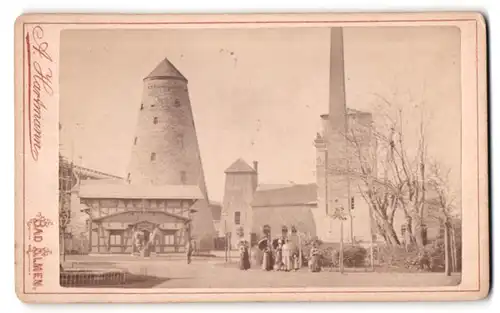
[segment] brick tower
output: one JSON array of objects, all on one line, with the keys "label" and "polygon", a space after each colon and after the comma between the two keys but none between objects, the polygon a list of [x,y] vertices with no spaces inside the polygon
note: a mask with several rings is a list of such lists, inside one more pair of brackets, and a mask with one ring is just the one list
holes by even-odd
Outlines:
[{"label": "brick tower", "polygon": [[349,184],[348,179],[345,175],[348,160],[346,139],[347,127],[344,70],[343,31],[340,27],[330,29],[330,60],[329,93],[328,114],[321,115],[322,131],[315,140],[317,163],[316,175],[318,187],[318,210],[314,213],[318,226],[318,234],[324,241],[339,242],[339,222],[329,218],[328,214],[334,211],[336,207],[343,206],[345,210],[349,208]]},{"label": "brick tower", "polygon": [[322,132],[317,134],[314,142],[316,149],[316,176],[318,188],[318,209],[314,213],[318,230],[318,235],[322,240],[332,242],[340,242],[340,221],[329,218],[328,214],[334,211],[336,207],[342,206],[348,220],[344,223],[344,241],[348,242],[354,239],[369,240],[371,235],[369,210],[358,188],[361,183],[346,173],[351,169],[358,169],[358,159],[351,146],[347,144],[346,136],[352,131],[361,135],[359,143],[365,157],[369,157],[370,141],[370,133],[365,132],[370,129],[372,118],[370,113],[347,109],[346,104],[344,66],[343,32],[342,28],[331,28],[330,39],[330,66],[328,114],[321,115]]},{"label": "brick tower", "polygon": [[322,136],[323,141],[319,146],[321,151],[323,144],[325,149],[323,158],[327,161],[325,170],[328,178],[326,189],[327,193],[322,197],[325,202],[326,210],[331,211],[336,207],[341,205],[347,209],[349,205],[348,200],[348,182],[346,178],[342,173],[347,169],[347,164],[348,156],[346,151],[347,115],[345,92],[344,69],[343,34],[342,28],[331,28],[330,45],[329,108],[329,114],[322,116],[323,132]]},{"label": "brick tower", "polygon": [[211,249],[215,232],[212,215],[209,205],[199,147],[188,93],[187,80],[168,59],[163,59],[150,74],[143,79],[143,92],[133,145],[127,178],[128,183],[142,185],[198,185],[206,199],[197,202],[193,208],[198,212],[193,215],[192,234],[201,249]]}]

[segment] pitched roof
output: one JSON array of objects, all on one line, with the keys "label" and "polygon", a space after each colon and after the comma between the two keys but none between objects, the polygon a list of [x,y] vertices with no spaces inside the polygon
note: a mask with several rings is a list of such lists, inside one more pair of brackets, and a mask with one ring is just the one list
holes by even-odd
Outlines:
[{"label": "pitched roof", "polygon": [[307,233],[312,236],[316,236],[317,229],[313,214],[312,212],[315,208],[304,206],[293,206],[289,207],[283,206],[278,206],[274,207],[254,207],[252,211],[252,232],[259,234],[261,234],[262,225],[263,226],[267,224],[271,227],[272,237],[281,234],[281,230],[283,225],[290,227],[295,226],[298,231],[302,233]]},{"label": "pitched roof", "polygon": [[256,173],[255,169],[252,167],[245,161],[241,158],[239,158],[225,170],[225,173]]},{"label": "pitched roof", "polygon": [[114,175],[97,170],[75,164],[70,161],[68,157],[61,155],[60,154],[59,163],[60,161],[59,166],[62,167],[70,168],[72,165],[73,172],[78,175],[90,177],[94,179],[106,179],[123,180],[123,178],[119,176]]},{"label": "pitched roof", "polygon": [[[370,112],[362,111],[350,108],[346,108],[346,111],[348,115],[371,115],[371,113]],[[319,116],[323,119],[327,119],[329,118],[329,114],[323,114]]]},{"label": "pitched roof", "polygon": [[255,192],[253,201],[251,205],[254,207],[277,206],[304,205],[309,205],[315,203],[317,200],[317,186],[314,182],[310,184],[298,184],[276,189],[268,189],[258,190]]},{"label": "pitched roof", "polygon": [[148,75],[143,79],[162,78],[178,78],[183,80],[187,80],[186,79],[176,67],[166,58],[165,59],[161,61],[149,75]]},{"label": "pitched roof", "polygon": [[294,186],[291,184],[267,184],[263,183],[258,185],[256,190],[258,191],[271,190],[278,189],[288,187]]},{"label": "pitched roof", "polygon": [[194,185],[137,185],[122,183],[110,183],[109,180],[101,184],[99,180],[83,180],[79,190],[79,198],[104,199],[180,199],[199,200],[204,198],[199,187]]}]

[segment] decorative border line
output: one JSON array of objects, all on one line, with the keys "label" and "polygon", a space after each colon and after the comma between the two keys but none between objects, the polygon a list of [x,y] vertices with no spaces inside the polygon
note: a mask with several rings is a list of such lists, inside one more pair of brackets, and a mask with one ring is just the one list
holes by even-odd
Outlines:
[{"label": "decorative border line", "polygon": [[[397,23],[420,22],[475,22],[475,29],[476,53],[475,57],[476,69],[476,94],[477,116],[477,127],[476,131],[477,137],[477,173],[479,174],[479,82],[478,55],[478,23],[476,19],[465,18],[459,19],[392,20],[334,21],[299,21],[295,20],[287,21],[217,21],[183,22],[36,22],[27,22],[23,23],[23,34],[25,34],[25,26],[28,25],[174,25],[239,24],[291,24],[295,23],[302,24],[319,24],[328,23],[332,24],[345,23]],[[480,249],[478,249],[478,289],[444,290],[431,290],[427,291],[419,289],[415,290],[404,290],[382,291],[378,290],[368,291],[359,290],[333,291],[252,291],[224,291],[223,294],[295,294],[299,293],[310,294],[320,294],[329,293],[333,294],[352,293],[380,293],[384,294],[393,293],[412,293],[416,292],[429,293],[446,293],[477,292],[481,290],[480,278],[481,270],[481,256]],[[26,267],[24,255],[23,258],[23,294],[57,294],[80,295],[94,294],[141,295],[156,295],[160,294],[179,295],[206,294],[216,295],[221,293],[209,292],[147,292],[149,293],[139,292],[124,293],[122,292],[81,292],[77,293],[67,292],[26,292],[25,277]],[[25,53],[25,49],[23,46],[23,153],[23,225],[25,222],[25,181],[26,176],[25,167],[25,92],[25,68],[26,64]],[[480,246],[480,210],[478,210],[478,248]],[[23,227],[23,252],[26,246],[25,231],[25,227]],[[478,194],[480,189],[479,178],[478,174],[477,186]],[[28,62],[28,73],[32,65]],[[480,201],[478,196],[478,209],[480,205]],[[30,60],[30,54],[27,59]]]}]

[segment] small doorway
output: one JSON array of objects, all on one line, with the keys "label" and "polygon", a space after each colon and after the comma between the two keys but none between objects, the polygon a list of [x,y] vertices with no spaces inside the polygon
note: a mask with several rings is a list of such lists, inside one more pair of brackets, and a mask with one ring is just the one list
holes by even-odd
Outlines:
[{"label": "small doorway", "polygon": [[148,230],[142,230],[142,231],[144,235],[144,242],[147,243],[149,242],[150,238],[150,231]]}]

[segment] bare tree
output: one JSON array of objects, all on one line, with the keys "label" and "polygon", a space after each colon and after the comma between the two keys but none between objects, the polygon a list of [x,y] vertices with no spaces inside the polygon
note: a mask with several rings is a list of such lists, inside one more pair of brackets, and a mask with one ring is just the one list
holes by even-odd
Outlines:
[{"label": "bare tree", "polygon": [[370,207],[377,232],[382,236],[389,245],[393,246],[401,244],[394,229],[394,217],[397,210],[401,210],[404,214],[406,219],[406,229],[408,240],[404,244],[417,245],[420,249],[425,245],[424,238],[425,225],[424,221],[426,192],[426,149],[423,110],[419,105],[413,106],[421,113],[417,138],[407,140],[403,110],[383,97],[379,96],[383,103],[385,108],[380,110],[377,116],[379,120],[377,124],[373,123],[369,125],[357,125],[348,129],[345,135],[348,147],[346,157],[348,166],[343,167],[337,164],[330,167],[330,172],[339,175],[344,175],[355,181],[361,194]]},{"label": "bare tree", "polygon": [[398,193],[394,195],[399,206],[404,213],[406,218],[406,229],[412,244],[414,243],[421,249],[425,244],[423,236],[424,230],[425,188],[425,164],[426,160],[423,121],[420,121],[420,127],[418,143],[412,158],[408,156],[408,152],[412,147],[406,143],[403,128],[403,115],[401,110],[398,110],[398,119],[390,121],[390,133],[388,137],[380,136],[381,140],[386,140],[389,150],[387,163],[391,178],[395,185],[399,186]]},{"label": "bare tree", "polygon": [[428,182],[435,195],[428,203],[430,208],[436,208],[436,210],[431,211],[431,215],[439,220],[444,229],[445,266],[445,273],[447,276],[451,275],[452,270],[456,265],[456,247],[454,247],[454,240],[452,240],[454,233],[452,219],[455,212],[455,197],[450,187],[449,178],[450,170],[443,170],[442,166],[436,163],[432,163],[430,166],[430,176]]},{"label": "bare tree", "polygon": [[389,172],[390,160],[388,157],[379,157],[389,150],[388,142],[388,134],[384,135],[382,131],[375,129],[373,125],[358,125],[360,126],[350,128],[345,136],[347,143],[347,156],[350,161],[344,163],[350,165],[343,167],[337,164],[329,165],[329,174],[340,175],[347,177],[354,182],[363,198],[369,206],[372,213],[372,217],[378,234],[382,236],[388,245],[393,246],[397,246],[401,244],[394,228],[394,218],[403,185],[392,179]]}]

